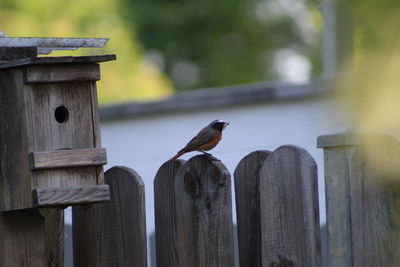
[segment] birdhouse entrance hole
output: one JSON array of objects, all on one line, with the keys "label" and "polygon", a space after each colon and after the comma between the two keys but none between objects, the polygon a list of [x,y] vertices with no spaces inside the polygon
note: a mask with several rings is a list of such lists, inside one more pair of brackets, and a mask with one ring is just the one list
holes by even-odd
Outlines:
[{"label": "birdhouse entrance hole", "polygon": [[55,118],[59,123],[63,123],[67,122],[69,117],[69,113],[68,109],[64,106],[60,106],[55,109]]}]

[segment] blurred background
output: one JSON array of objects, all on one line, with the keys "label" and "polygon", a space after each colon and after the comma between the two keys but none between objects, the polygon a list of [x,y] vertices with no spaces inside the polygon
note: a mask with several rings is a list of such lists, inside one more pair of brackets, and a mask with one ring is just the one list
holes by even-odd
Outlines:
[{"label": "blurred background", "polygon": [[[306,81],[313,75],[319,74],[321,69],[320,37],[322,24],[318,3],[314,0],[261,0],[189,1],[175,0],[169,1],[157,0],[153,1],[137,0],[90,0],[83,2],[76,0],[60,1],[40,0],[36,1],[22,0],[2,0],[0,4],[0,29],[10,36],[52,37],[107,37],[111,39],[105,49],[97,50],[78,51],[74,54],[116,53],[119,61],[104,65],[102,82],[99,86],[99,98],[101,103],[154,99],[166,96],[174,92],[199,88],[277,80],[300,82]],[[66,53],[59,52],[52,55],[61,55]]]},{"label": "blurred background", "polygon": [[[101,109],[101,123],[102,143],[107,150],[109,164],[104,169],[117,165],[124,165],[134,169],[141,175],[146,187],[147,230],[150,236],[154,231],[153,198],[153,180],[159,166],[173,155],[203,127],[215,119],[223,119],[231,123],[224,133],[223,141],[211,152],[222,160],[232,175],[239,161],[250,152],[261,149],[274,150],[283,144],[293,144],[306,148],[315,159],[318,165],[321,225],[325,223],[325,197],[323,163],[323,151],[316,148],[316,139],[320,135],[351,131],[388,133],[399,138],[399,93],[400,46],[398,28],[400,17],[400,2],[395,0],[228,0],[221,1],[205,0],[152,0],[89,0],[85,1],[71,0],[60,1],[42,0],[1,0],[0,5],[0,30],[12,37],[106,37],[111,39],[104,49],[80,49],[75,52],[54,52],[52,56],[68,55],[117,54],[117,61],[101,63],[101,81],[97,83]],[[181,157],[186,160],[195,153]],[[67,213],[66,221],[70,224],[71,220]]]}]

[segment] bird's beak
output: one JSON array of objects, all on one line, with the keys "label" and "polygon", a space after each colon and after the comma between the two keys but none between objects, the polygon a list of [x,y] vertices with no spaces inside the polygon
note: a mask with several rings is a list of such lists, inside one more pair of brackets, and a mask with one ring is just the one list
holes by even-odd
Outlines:
[{"label": "bird's beak", "polygon": [[228,122],[226,122],[223,127],[223,129],[227,128],[225,127],[231,124]]}]

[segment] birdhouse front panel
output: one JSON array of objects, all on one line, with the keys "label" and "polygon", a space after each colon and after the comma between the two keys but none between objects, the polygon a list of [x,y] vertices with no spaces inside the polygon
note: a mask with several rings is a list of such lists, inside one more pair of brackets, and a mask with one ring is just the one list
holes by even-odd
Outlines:
[{"label": "birdhouse front panel", "polygon": [[[96,88],[93,82],[87,81],[86,82],[42,83],[30,84],[29,89],[31,101],[32,131],[32,152],[71,151],[76,151],[82,149],[93,149],[97,147],[95,141],[95,133],[93,121],[93,111],[92,96],[95,92]],[[39,169],[34,171],[33,188],[59,187],[97,184],[97,175],[96,166],[76,168],[70,168],[59,168]]]},{"label": "birdhouse front panel", "polygon": [[65,206],[109,200],[110,196],[108,185],[104,185],[104,177],[102,165],[106,164],[106,151],[101,146],[100,138],[96,83],[100,78],[98,62],[116,59],[113,55],[105,56],[42,58],[34,58],[12,61],[0,65],[0,110],[2,114],[0,121],[0,210],[13,210],[37,207]]}]

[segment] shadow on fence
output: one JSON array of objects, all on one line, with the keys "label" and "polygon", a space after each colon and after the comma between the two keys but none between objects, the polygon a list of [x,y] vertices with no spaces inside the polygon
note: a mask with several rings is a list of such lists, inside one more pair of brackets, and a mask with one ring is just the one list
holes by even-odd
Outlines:
[{"label": "shadow on fence", "polygon": [[[274,151],[255,151],[243,158],[235,169],[234,178],[236,197],[239,263],[241,267],[322,266],[318,202],[317,166],[310,154],[302,148],[286,145]],[[326,171],[328,220],[335,212],[347,210],[347,214],[339,220],[328,221],[328,266],[399,266],[398,245],[399,214],[398,203],[400,188],[399,178],[400,144],[392,138],[385,136],[364,139],[356,144],[339,147],[331,144],[324,146]],[[164,163],[158,171],[154,181],[155,198],[156,260],[158,267],[235,267],[233,238],[231,176],[222,162],[210,160],[206,155],[198,155],[187,161],[180,160]],[[123,167],[115,167],[106,172],[106,182],[110,187],[112,202],[98,203],[85,207],[74,207],[73,212],[75,266],[129,266],[142,267],[147,266],[144,195],[144,186],[139,176],[133,170]],[[345,190],[336,192],[343,195],[342,204],[335,210],[334,186],[343,183]],[[344,242],[350,251],[345,251],[338,245]],[[344,175],[334,175],[345,167]],[[337,228],[339,222],[346,228]],[[340,265],[344,262],[351,262],[351,265]]]}]

